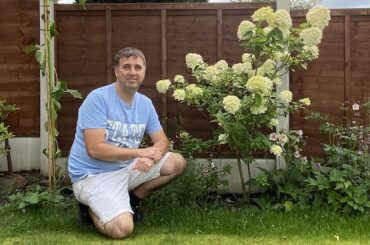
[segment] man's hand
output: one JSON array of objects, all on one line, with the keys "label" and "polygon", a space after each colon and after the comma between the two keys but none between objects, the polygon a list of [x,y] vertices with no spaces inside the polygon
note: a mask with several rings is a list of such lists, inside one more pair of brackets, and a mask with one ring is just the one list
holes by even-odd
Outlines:
[{"label": "man's hand", "polygon": [[144,155],[143,157],[149,158],[153,160],[155,163],[159,161],[161,159],[162,155],[161,151],[156,147],[150,147],[143,149],[144,151]]},{"label": "man's hand", "polygon": [[145,157],[142,157],[137,159],[134,166],[133,165],[133,170],[138,170],[144,172],[148,172],[150,169],[154,164],[155,163],[153,159]]}]

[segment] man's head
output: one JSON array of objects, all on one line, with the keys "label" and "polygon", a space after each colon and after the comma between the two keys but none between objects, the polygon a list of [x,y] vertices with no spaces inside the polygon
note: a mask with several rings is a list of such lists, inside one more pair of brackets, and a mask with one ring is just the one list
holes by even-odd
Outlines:
[{"label": "man's head", "polygon": [[145,77],[146,63],[144,54],[140,50],[131,47],[127,47],[119,51],[114,57],[114,69],[118,84],[125,92],[132,93],[136,92],[139,87],[143,81]]}]

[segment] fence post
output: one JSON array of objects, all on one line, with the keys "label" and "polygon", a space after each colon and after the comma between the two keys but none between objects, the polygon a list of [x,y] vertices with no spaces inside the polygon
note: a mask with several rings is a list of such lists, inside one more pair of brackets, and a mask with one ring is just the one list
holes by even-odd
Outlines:
[{"label": "fence post", "polygon": [[[275,131],[279,132],[281,130],[289,130],[289,115],[286,117],[279,117],[278,119],[279,121]],[[277,87],[277,93],[278,93],[284,90],[289,90],[289,72],[288,72],[280,77],[282,83],[281,85]],[[277,0],[276,3],[276,9],[284,9],[290,12],[290,1],[288,0]],[[286,164],[284,158],[280,156],[276,158],[276,168],[285,168]],[[278,115],[280,110],[281,109],[278,109]]]}]

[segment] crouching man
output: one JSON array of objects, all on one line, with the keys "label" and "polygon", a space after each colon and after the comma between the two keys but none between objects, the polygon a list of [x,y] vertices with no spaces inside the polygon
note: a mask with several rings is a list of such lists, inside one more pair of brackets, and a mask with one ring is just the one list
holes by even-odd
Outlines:
[{"label": "crouching man", "polygon": [[[141,200],[147,196],[153,191],[169,183],[182,173],[186,166],[186,160],[179,154],[168,152],[169,142],[161,126],[156,112],[151,100],[137,90],[145,78],[146,62],[144,54],[140,50],[129,47],[121,50],[114,56],[114,71],[117,80],[113,83],[93,90],[86,98],[79,109],[75,137],[68,161],[68,170],[73,186],[73,191],[79,203],[80,222],[92,222],[100,232],[107,236],[118,239],[128,237],[134,229],[134,222],[142,220]],[[138,148],[146,132],[154,145],[146,148]]]}]

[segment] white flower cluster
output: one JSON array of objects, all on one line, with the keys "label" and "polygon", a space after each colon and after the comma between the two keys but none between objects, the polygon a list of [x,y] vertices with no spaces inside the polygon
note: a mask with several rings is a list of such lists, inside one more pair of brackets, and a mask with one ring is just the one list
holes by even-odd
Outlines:
[{"label": "white flower cluster", "polygon": [[185,79],[181,74],[180,76],[179,74],[174,77],[174,82],[181,84],[185,83]]},{"label": "white flower cluster", "polygon": [[308,46],[309,47],[317,45],[321,42],[322,36],[322,30],[317,27],[312,27],[310,28],[305,29],[300,33],[300,37],[303,41],[304,45]]},{"label": "white flower cluster", "polygon": [[255,26],[256,25],[249,21],[242,21],[239,25],[238,29],[237,34],[239,40],[244,40],[246,39],[245,35],[249,32],[254,30]]},{"label": "white flower cluster", "polygon": [[204,62],[202,56],[198,55],[200,54],[192,53],[188,53],[186,56],[186,66],[191,69],[194,70],[196,66],[202,65]]},{"label": "white flower cluster", "polygon": [[257,115],[265,113],[267,111],[267,107],[265,105],[261,105],[259,106],[252,106],[250,109],[252,114]]},{"label": "white flower cluster", "polygon": [[233,64],[232,69],[235,73],[240,75],[241,74],[247,74],[252,70],[252,66],[251,63],[247,62],[243,63],[239,63]]},{"label": "white flower cluster", "polygon": [[272,127],[277,126],[279,122],[278,119],[274,118],[272,118],[269,122],[269,126]]},{"label": "white flower cluster", "polygon": [[221,60],[217,62],[214,66],[220,70],[222,71],[227,69],[228,68],[228,64],[225,60]]},{"label": "white flower cluster", "polygon": [[255,58],[255,56],[253,55],[248,53],[244,53],[242,56],[242,62],[245,63],[252,63]]},{"label": "white flower cluster", "polygon": [[220,143],[221,144],[226,144],[227,143],[228,135],[226,134],[220,134],[218,138],[218,140]]},{"label": "white flower cluster", "polygon": [[269,78],[258,75],[251,77],[247,82],[246,87],[249,91],[264,94],[268,94],[271,92],[272,86],[272,82]]},{"label": "white flower cluster", "polygon": [[203,75],[203,79],[204,79],[211,82],[212,83],[216,84],[219,80],[219,78],[220,70],[215,66],[208,66],[205,70]]},{"label": "white flower cluster", "polygon": [[240,109],[241,105],[240,99],[238,97],[231,95],[227,95],[229,96],[224,97],[223,102],[223,106],[226,111],[231,114],[234,114]]},{"label": "white flower cluster", "polygon": [[186,97],[186,93],[185,90],[181,89],[176,89],[173,94],[173,98],[174,96],[175,100],[180,101],[184,101]]},{"label": "white flower cluster", "polygon": [[263,7],[255,11],[253,15],[251,16],[254,22],[255,21],[262,22],[262,21],[266,21],[270,24],[271,23],[273,23],[274,17],[273,9],[269,6],[265,6],[267,7]]},{"label": "white flower cluster", "polygon": [[307,97],[308,98],[303,98],[299,100],[299,102],[306,106],[312,105],[311,104],[311,102],[309,98]]},{"label": "white flower cluster", "polygon": [[310,26],[316,27],[322,30],[327,26],[330,20],[330,10],[325,7],[320,6],[316,6],[311,9],[310,9],[306,15],[307,22],[310,24],[312,25]]},{"label": "white flower cluster", "polygon": [[164,93],[162,94],[166,93],[169,88],[171,84],[171,81],[168,79],[163,79],[165,80],[161,80],[157,81],[156,86],[157,89],[159,93]]},{"label": "white flower cluster", "polygon": [[274,72],[276,67],[276,62],[273,60],[269,59],[265,61],[264,64],[263,64],[259,67],[257,71],[257,75],[261,75],[262,76],[266,74],[270,74]]},{"label": "white flower cluster", "polygon": [[275,156],[279,156],[281,155],[283,151],[281,147],[278,145],[272,145],[270,148],[270,152],[274,154]]},{"label": "white flower cluster", "polygon": [[282,91],[279,95],[279,98],[285,102],[288,103],[292,101],[293,96],[292,92],[288,90],[286,90]]},{"label": "white flower cluster", "polygon": [[317,46],[304,46],[303,49],[309,56],[310,58],[310,60],[317,59],[319,55],[319,50]]},{"label": "white flower cluster", "polygon": [[194,84],[189,84],[185,89],[189,98],[198,98],[203,95],[203,91],[202,88],[201,88]]}]

